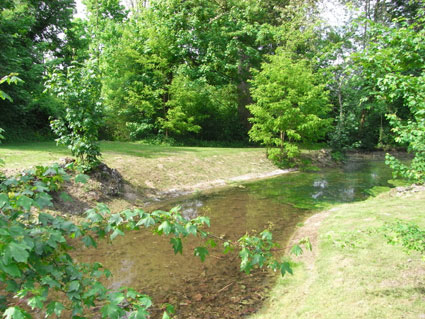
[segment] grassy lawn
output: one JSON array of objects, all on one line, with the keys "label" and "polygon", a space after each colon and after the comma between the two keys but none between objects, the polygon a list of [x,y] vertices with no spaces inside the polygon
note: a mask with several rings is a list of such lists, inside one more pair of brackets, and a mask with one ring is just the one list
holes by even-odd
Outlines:
[{"label": "grassy lawn", "polygon": [[398,196],[393,193],[386,193],[363,202],[338,206],[331,209],[327,216],[323,212],[323,220],[315,225],[318,244],[313,248],[314,252],[306,254],[296,261],[295,275],[279,279],[276,285],[271,291],[270,300],[260,312],[249,319],[305,318],[417,318],[425,318],[425,262],[418,253],[406,254],[400,247],[387,244],[383,234],[375,232],[371,233],[368,230],[377,228],[388,222],[398,219],[414,222],[425,228],[424,208],[425,204],[425,191],[416,193]]},{"label": "grassy lawn", "polygon": [[[102,141],[100,144],[103,157],[106,161],[111,161],[118,156],[131,156],[145,158],[156,158],[174,156],[180,154],[192,154],[197,157],[208,157],[216,155],[233,154],[242,152],[262,152],[262,150],[257,148],[214,148],[192,147],[179,147],[150,145],[146,145],[135,142],[114,142]],[[6,168],[22,168],[54,162],[66,156],[71,156],[70,151],[65,147],[61,146],[57,146],[55,142],[35,142],[33,143],[25,143],[0,145],[0,157],[6,161]]]},{"label": "grassy lawn", "polygon": [[[218,179],[223,179],[251,173],[262,173],[276,169],[266,158],[264,150],[260,148],[232,148],[176,147],[148,145],[126,142],[100,142],[104,162],[111,167],[118,169],[125,179],[141,190],[146,188],[160,190],[187,187],[185,186]],[[0,157],[6,161],[6,169],[20,169],[32,166],[51,163],[67,156],[71,156],[70,152],[64,147],[57,147],[54,142],[42,142],[38,143],[0,145]]]}]

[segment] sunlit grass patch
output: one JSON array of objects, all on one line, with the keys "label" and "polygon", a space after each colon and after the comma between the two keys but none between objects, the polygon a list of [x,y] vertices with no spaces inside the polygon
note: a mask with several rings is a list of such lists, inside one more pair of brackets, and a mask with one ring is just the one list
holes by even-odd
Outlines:
[{"label": "sunlit grass patch", "polygon": [[[264,148],[226,148],[204,147],[180,147],[156,145],[148,145],[136,142],[111,142],[101,141],[100,145],[102,154],[102,160],[111,167],[118,169],[125,179],[140,190],[147,188],[151,189],[162,190],[173,188],[179,188],[203,182],[208,182],[218,179],[226,179],[244,174],[269,172],[277,168],[266,159]],[[41,143],[33,143],[0,145],[0,157],[5,160],[5,168],[11,170],[17,170],[37,165],[41,165],[56,162],[62,158],[71,156],[70,151],[65,147],[59,147],[53,142],[43,142]]]},{"label": "sunlit grass patch", "polygon": [[425,224],[424,212],[425,202],[425,191],[398,197],[394,191],[359,203],[341,205],[334,207],[329,217],[325,219],[319,229],[319,246],[313,247],[318,255],[315,259],[301,257],[300,262],[305,262],[296,269],[293,277],[279,279],[271,293],[270,300],[259,313],[250,319],[283,318],[425,318],[425,264],[419,253],[407,254],[401,247],[389,245],[382,232],[376,231],[385,223],[399,219],[414,222],[423,228]]}]

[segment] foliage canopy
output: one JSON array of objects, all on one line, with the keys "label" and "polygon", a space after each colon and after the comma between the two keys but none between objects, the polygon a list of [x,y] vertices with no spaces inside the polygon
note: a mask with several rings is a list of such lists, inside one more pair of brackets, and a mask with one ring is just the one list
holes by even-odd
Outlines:
[{"label": "foliage canopy", "polygon": [[254,125],[249,133],[251,140],[263,143],[269,150],[269,156],[277,162],[294,159],[298,154],[299,150],[297,146],[298,142],[315,141],[324,137],[330,125],[330,120],[325,118],[330,109],[328,102],[328,93],[318,74],[314,74],[312,69],[307,60],[295,58],[283,50],[279,50],[276,55],[270,56],[270,62],[262,64],[262,70],[256,74],[252,82],[252,93],[255,103],[248,107],[253,116],[250,120]]}]

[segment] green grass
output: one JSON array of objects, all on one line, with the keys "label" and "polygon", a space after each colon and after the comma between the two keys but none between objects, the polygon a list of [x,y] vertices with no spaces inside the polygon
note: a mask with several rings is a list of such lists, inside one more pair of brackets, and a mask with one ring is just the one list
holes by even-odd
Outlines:
[{"label": "green grass", "polygon": [[[110,142],[102,141],[100,144],[103,157],[107,162],[118,156],[130,156],[142,158],[157,158],[171,156],[175,156],[179,154],[192,154],[198,157],[208,157],[216,155],[230,154],[234,154],[242,151],[247,152],[258,152],[259,148],[227,148],[179,147],[150,145],[146,145],[135,142]],[[6,168],[26,168],[32,166],[45,164],[57,161],[61,158],[71,156],[70,152],[66,147],[58,146],[53,142],[35,142],[33,143],[23,143],[0,145],[0,158],[4,159],[6,163]]]},{"label": "green grass", "polygon": [[[201,183],[238,176],[251,173],[263,173],[277,169],[265,157],[264,148],[229,148],[207,147],[179,147],[150,145],[134,142],[108,142],[102,141],[100,145],[104,162],[111,167],[117,169],[127,181],[141,191],[145,189],[164,191],[175,188],[180,189]],[[43,165],[56,162],[61,158],[72,156],[66,147],[57,147],[53,141],[36,143],[14,144],[0,145],[0,158],[4,159],[6,163],[5,168],[11,172],[37,165]]]},{"label": "green grass", "polygon": [[313,247],[317,256],[313,258],[307,254],[299,259],[293,276],[279,279],[271,292],[269,300],[261,311],[249,319],[308,318],[377,318],[425,318],[425,262],[418,253],[406,254],[401,247],[389,245],[381,233],[368,231],[376,229],[385,223],[399,219],[415,222],[425,228],[424,208],[425,204],[425,192],[418,193],[410,194],[403,198],[386,193],[360,203],[340,205],[333,208],[331,214],[323,221],[318,233],[318,246]]}]

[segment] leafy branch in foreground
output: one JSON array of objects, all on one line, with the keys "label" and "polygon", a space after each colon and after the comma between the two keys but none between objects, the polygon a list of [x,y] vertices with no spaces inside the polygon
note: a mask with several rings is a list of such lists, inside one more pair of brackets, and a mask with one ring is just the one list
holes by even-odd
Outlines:
[{"label": "leafy branch in foreground", "polygon": [[[91,307],[100,306],[101,318],[148,318],[152,303],[149,297],[125,287],[115,291],[107,288],[99,282],[99,278],[110,276],[110,272],[99,263],[88,264],[78,263],[69,255],[69,251],[75,247],[78,240],[87,247],[97,247],[97,240],[104,238],[112,240],[126,232],[146,228],[159,235],[168,235],[175,254],[184,252],[182,239],[188,236],[197,236],[204,240],[203,244],[194,249],[194,255],[204,261],[208,253],[208,247],[216,246],[213,235],[204,230],[211,225],[209,219],[203,216],[188,220],[183,217],[177,207],[168,212],[159,210],[149,213],[140,209],[126,210],[113,214],[105,204],[99,204],[94,208],[87,211],[85,220],[78,224],[59,216],[55,216],[42,210],[52,205],[51,191],[59,191],[63,183],[71,178],[64,169],[57,165],[52,167],[37,167],[18,176],[4,180],[0,186],[0,281],[4,284],[7,294],[1,298],[0,309],[7,319],[31,318],[29,309],[38,309],[48,316],[72,318],[90,318]],[[287,272],[292,273],[289,263],[279,263],[273,256],[274,243],[270,232],[267,230],[262,232],[260,237],[246,235],[237,241],[224,243],[225,251],[238,248],[241,259],[241,270],[249,273],[252,268],[266,266],[275,270],[279,269],[283,275]],[[83,175],[77,175],[73,181],[82,183],[87,177]],[[168,307],[163,318],[171,318],[172,308]],[[299,253],[302,248],[298,247],[292,252]],[[304,242],[307,248],[310,243]]]},{"label": "leafy branch in foreground", "polygon": [[[24,82],[19,78],[17,73],[12,73],[10,74],[5,76],[0,79],[0,84],[2,84],[6,82],[9,84],[14,83],[12,84],[17,84],[20,82]],[[5,100],[7,99],[8,100],[11,102],[13,102],[12,98],[5,92],[1,90],[0,91],[0,99]]]},{"label": "leafy branch in foreground", "polygon": [[[241,260],[240,269],[248,274],[255,268],[261,268],[266,267],[271,269],[274,271],[279,271],[283,277],[286,273],[294,274],[289,262],[279,262],[275,257],[273,253],[279,249],[279,245],[272,240],[272,234],[269,230],[265,230],[260,233],[260,237],[246,234],[237,241],[233,243],[229,242],[224,242],[225,253],[236,248],[239,250],[239,256]],[[304,245],[306,249],[311,250],[312,248],[311,244],[308,238],[304,238],[291,248],[290,253],[298,256],[303,253],[302,245]]]}]

